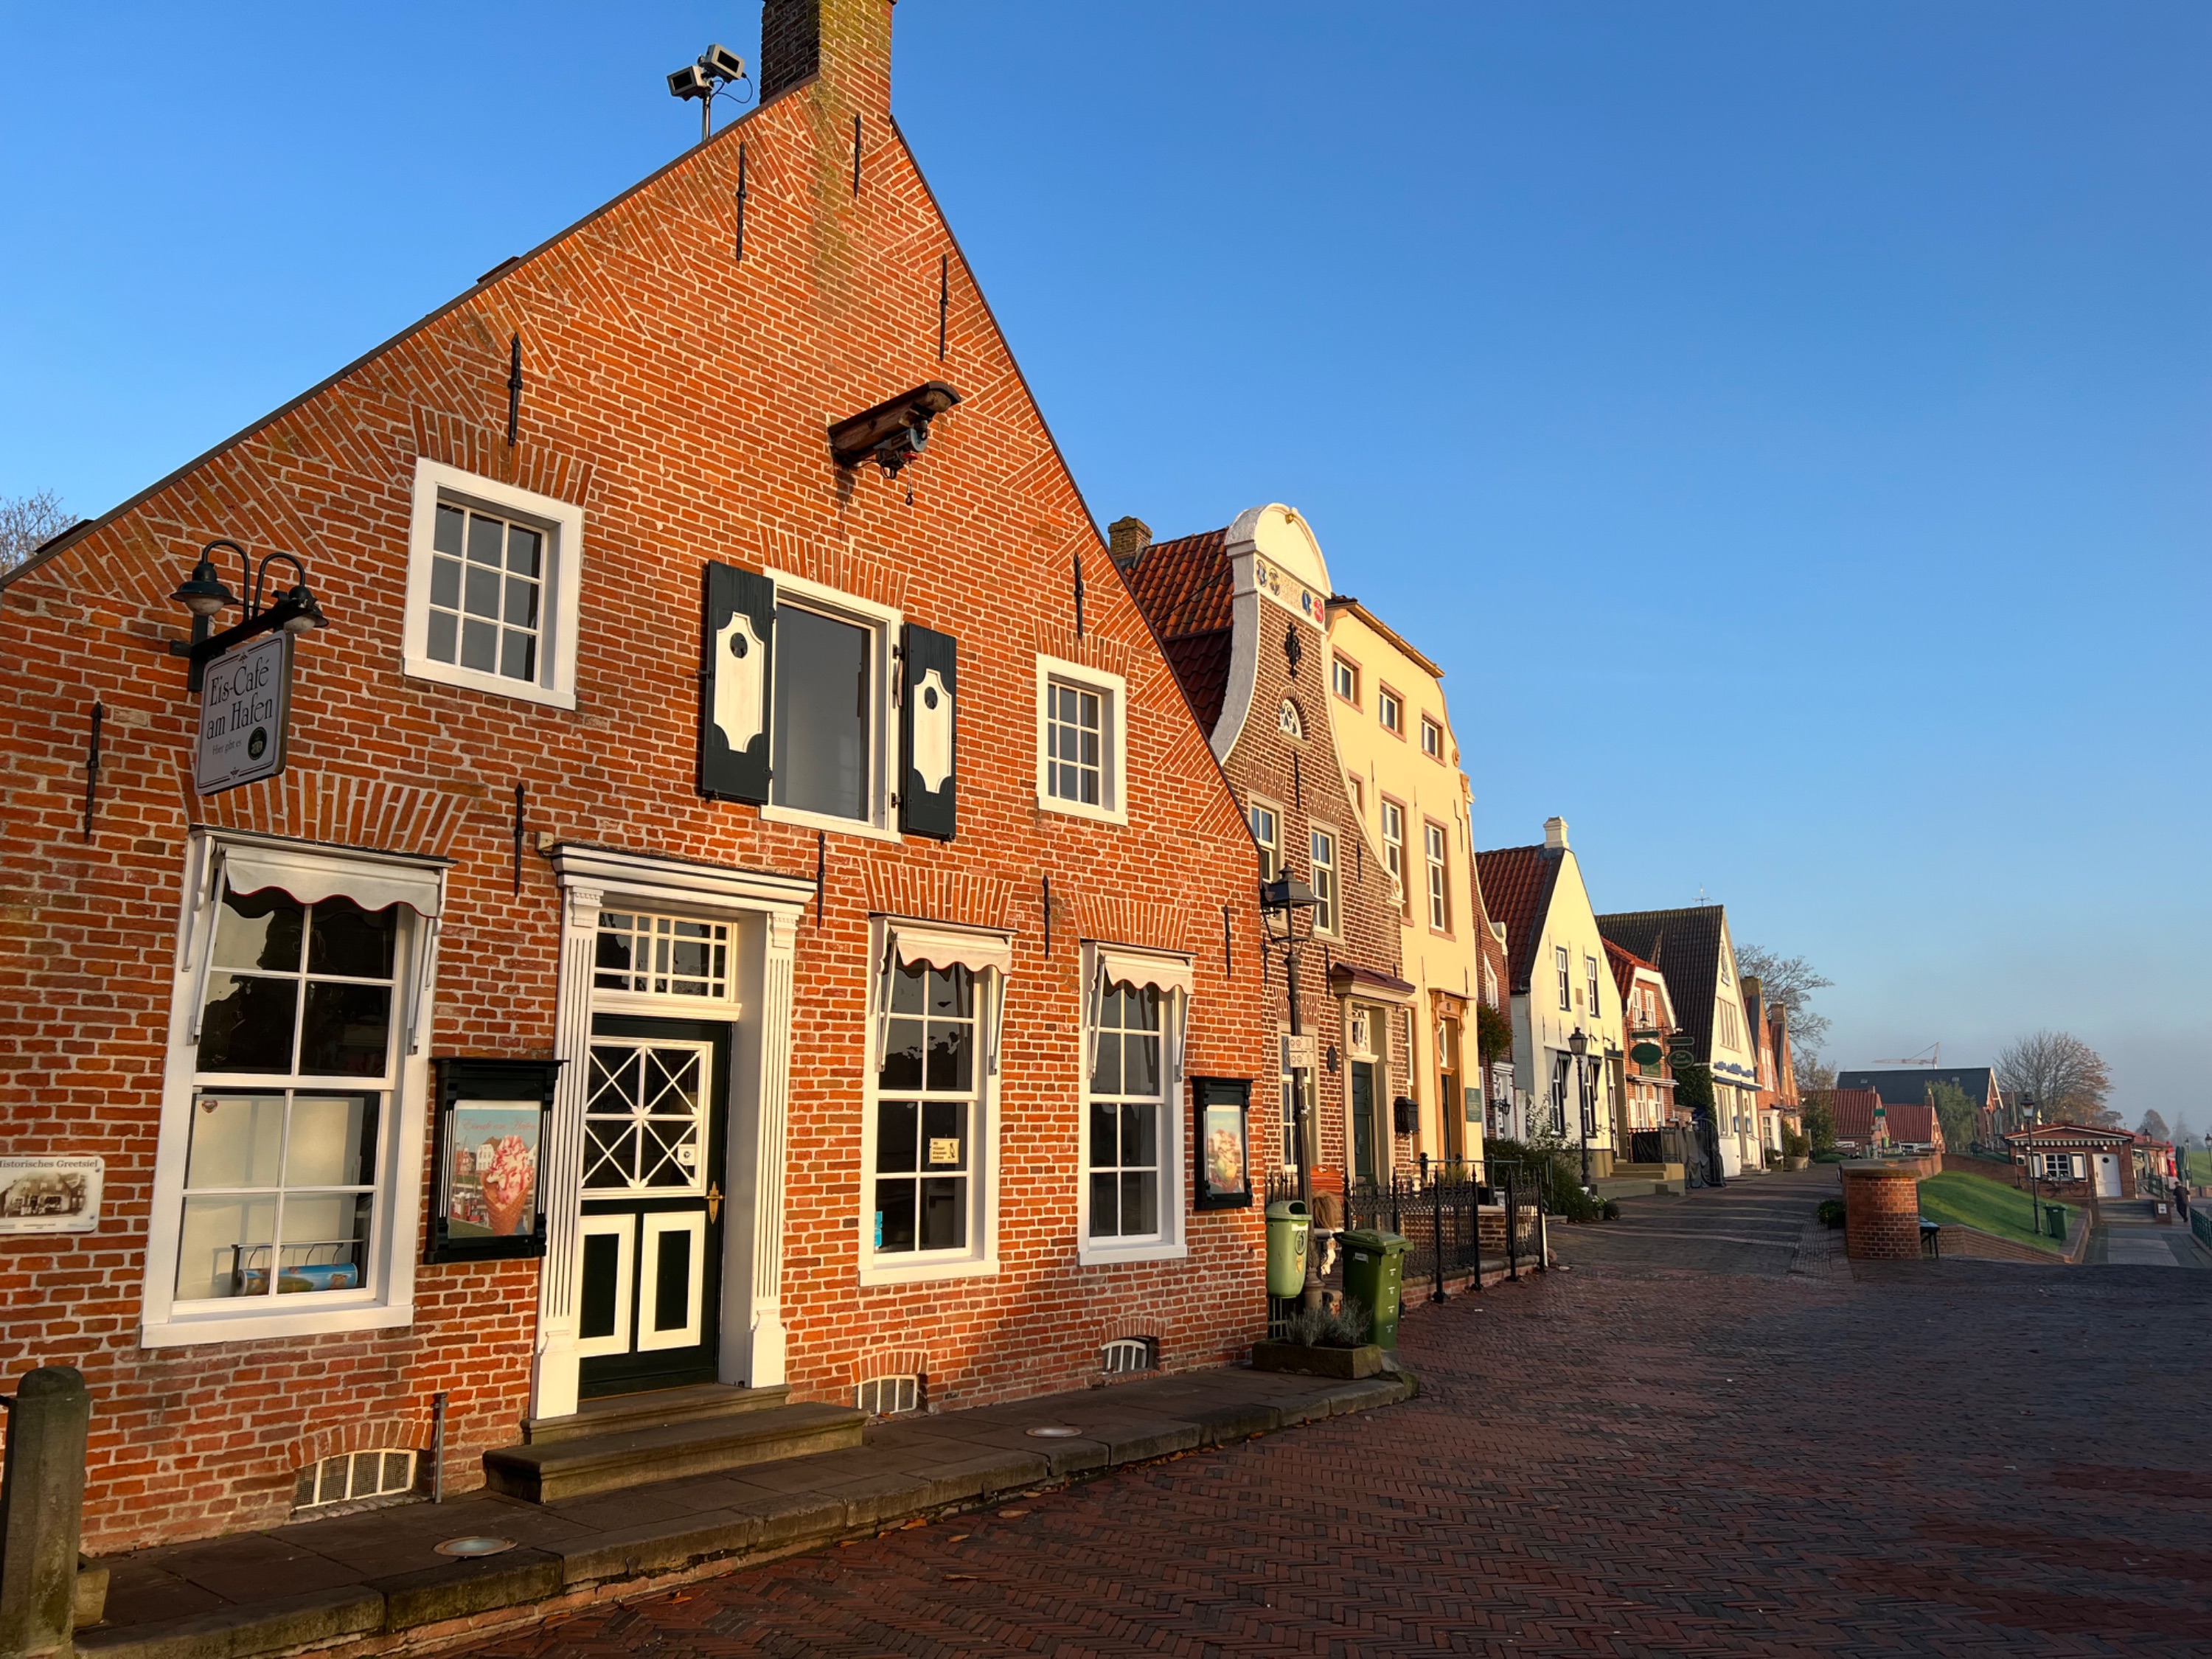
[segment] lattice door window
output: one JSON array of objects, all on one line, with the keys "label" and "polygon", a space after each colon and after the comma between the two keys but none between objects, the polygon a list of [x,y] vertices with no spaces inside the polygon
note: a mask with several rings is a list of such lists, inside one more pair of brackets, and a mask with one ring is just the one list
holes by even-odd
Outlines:
[{"label": "lattice door window", "polygon": [[586,1103],[584,1188],[587,1193],[672,1196],[704,1194],[707,1178],[708,1079],[712,1073],[712,1045],[701,1041],[593,1041],[591,1049],[591,1091]]}]

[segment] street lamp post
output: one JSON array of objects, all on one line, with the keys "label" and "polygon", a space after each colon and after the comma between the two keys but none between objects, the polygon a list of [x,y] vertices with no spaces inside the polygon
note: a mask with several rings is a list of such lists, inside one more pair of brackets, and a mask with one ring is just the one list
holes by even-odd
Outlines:
[{"label": "street lamp post", "polygon": [[1589,1139],[1591,1127],[1592,1109],[1587,1062],[1589,1043],[1585,1032],[1578,1027],[1569,1039],[1569,1048],[1576,1063],[1577,1080],[1582,1185],[1586,1192],[1592,1191]]},{"label": "street lamp post", "polygon": [[[1296,930],[1297,912],[1314,908],[1319,902],[1308,884],[1294,876],[1285,875],[1261,884],[1260,906],[1264,924],[1263,939],[1284,947],[1290,1034],[1294,1042],[1291,1072],[1293,1107],[1292,1122],[1300,1198],[1310,1224],[1302,1304],[1308,1308],[1320,1308],[1322,1298],[1318,1248],[1310,1232],[1314,1210],[1310,1146],[1312,1084],[1310,1067],[1295,1063],[1303,1030],[1299,981],[1300,940]],[[1283,931],[1279,939],[1271,930],[1279,921]]]}]

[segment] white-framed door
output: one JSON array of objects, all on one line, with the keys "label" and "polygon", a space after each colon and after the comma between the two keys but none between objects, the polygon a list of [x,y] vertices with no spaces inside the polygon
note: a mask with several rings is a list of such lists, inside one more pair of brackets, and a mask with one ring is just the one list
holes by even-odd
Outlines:
[{"label": "white-framed door", "polygon": [[2118,1155],[2111,1152],[2094,1153],[2094,1191],[2098,1197],[2118,1197],[2122,1193]]}]

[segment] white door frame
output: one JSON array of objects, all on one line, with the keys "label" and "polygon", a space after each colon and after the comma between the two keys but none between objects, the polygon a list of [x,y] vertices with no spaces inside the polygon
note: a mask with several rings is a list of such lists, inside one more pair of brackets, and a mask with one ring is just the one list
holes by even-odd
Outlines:
[{"label": "white door frame", "polygon": [[[603,903],[695,915],[732,922],[734,995],[739,1010],[732,1049],[726,1165],[731,1212],[725,1228],[720,1372],[723,1382],[762,1388],[786,1380],[786,1350],[781,1306],[790,1038],[796,931],[814,885],[793,877],[597,848],[562,845],[552,860],[563,900],[555,1048],[562,1066],[543,1174],[549,1243],[541,1275],[531,1411],[538,1418],[569,1415],[577,1410],[579,1363],[575,1302],[581,1208],[583,1129],[599,920]],[[690,1018],[716,1018],[720,1006],[690,1010]]]},{"label": "white door frame", "polygon": [[2105,1152],[2093,1153],[2094,1164],[2094,1194],[2100,1197],[2118,1197],[2122,1191],[2118,1154]]}]

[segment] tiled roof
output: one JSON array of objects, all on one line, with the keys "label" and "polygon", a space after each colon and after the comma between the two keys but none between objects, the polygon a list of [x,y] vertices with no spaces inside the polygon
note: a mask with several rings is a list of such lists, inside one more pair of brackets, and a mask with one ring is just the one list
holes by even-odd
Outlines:
[{"label": "tiled roof", "polygon": [[1163,640],[1163,649],[1200,724],[1202,733],[1210,739],[1224,703],[1231,657],[1232,629],[1224,629]]},{"label": "tiled roof", "polygon": [[1528,994],[1537,938],[1542,927],[1562,859],[1562,852],[1540,845],[1477,852],[1478,876],[1490,918],[1507,929],[1508,983],[1510,994]]},{"label": "tiled roof", "polygon": [[1224,555],[1226,528],[1152,544],[1133,567],[1123,572],[1130,589],[1157,633],[1164,640],[1230,628],[1232,619],[1232,573]]},{"label": "tiled roof", "polygon": [[2135,1138],[2130,1132],[2063,1122],[2038,1126],[2033,1129],[2012,1132],[2002,1136],[2007,1142],[2031,1147],[2045,1145],[2064,1146],[2098,1144],[2114,1146],[2131,1145]]},{"label": "tiled roof", "polygon": [[1233,586],[1231,568],[1224,556],[1226,528],[1152,544],[1133,566],[1121,570],[1126,584],[1157,636],[1205,734],[1209,738],[1218,723],[1225,696],[1231,652]]},{"label": "tiled roof", "polygon": [[1640,967],[1656,973],[1656,965],[1607,939],[1604,947],[1624,1006],[1631,994],[1636,969]]},{"label": "tiled roof", "polygon": [[1725,912],[1723,905],[1712,904],[1676,909],[1601,915],[1595,919],[1602,936],[1654,963],[1667,979],[1680,1030],[1687,1036],[1701,1064],[1711,1060],[1711,1031]]},{"label": "tiled roof", "polygon": [[1892,1140],[1903,1142],[1932,1145],[1937,1140],[1939,1133],[1936,1115],[1932,1107],[1925,1103],[1888,1103],[1887,1111]]},{"label": "tiled roof", "polygon": [[1948,1083],[1961,1089],[1978,1108],[1988,1108],[1992,1103],[1993,1078],[1990,1067],[1940,1068],[1917,1066],[1899,1069],[1864,1069],[1838,1072],[1836,1086],[1874,1089],[1889,1103],[1925,1104],[1928,1088],[1934,1084]]},{"label": "tiled roof", "polygon": [[1837,1139],[1863,1146],[1873,1142],[1875,1136],[1875,1111],[1881,1103],[1874,1091],[1838,1087],[1826,1092],[1834,1119]]}]

